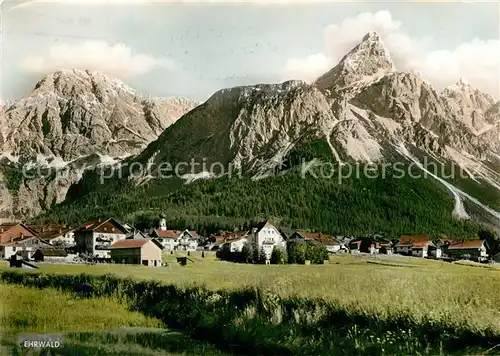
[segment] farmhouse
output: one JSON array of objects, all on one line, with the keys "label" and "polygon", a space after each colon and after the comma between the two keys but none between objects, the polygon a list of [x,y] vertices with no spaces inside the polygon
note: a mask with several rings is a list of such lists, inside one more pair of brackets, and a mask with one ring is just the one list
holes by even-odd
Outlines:
[{"label": "farmhouse", "polygon": [[32,229],[28,226],[22,223],[17,224],[6,224],[0,225],[0,258],[4,259],[8,259],[13,255],[17,254],[26,259],[30,259],[33,253],[41,244],[49,245],[37,237],[37,232]]},{"label": "farmhouse", "polygon": [[160,242],[166,251],[180,250],[187,251],[194,251],[197,249],[199,241],[199,236],[195,231],[183,230],[185,231],[177,230],[171,230],[167,229],[166,220],[163,216],[160,220],[159,227],[150,232],[149,236],[156,239],[159,243]]},{"label": "farmhouse", "polygon": [[199,238],[196,232],[186,230],[182,231],[178,230],[163,230],[160,228],[152,231],[149,235],[152,238],[156,239],[163,246],[166,251],[180,250],[187,251],[195,251],[198,246],[198,242]]},{"label": "farmhouse", "polygon": [[177,248],[178,250],[187,251],[194,251],[197,249],[199,241],[199,237],[197,233],[194,231],[185,230],[180,233],[180,234],[178,238],[178,243]]},{"label": "farmhouse", "polygon": [[110,258],[110,247],[114,242],[125,239],[128,232],[126,228],[113,218],[110,218],[106,220],[88,223],[75,231],[74,235],[77,252],[86,253],[101,258]]},{"label": "farmhouse", "polygon": [[71,226],[63,225],[45,225],[41,226],[37,225],[30,225],[30,229],[31,228],[38,233],[36,234],[43,240],[55,246],[62,247],[70,247],[75,245],[74,234],[74,230]]},{"label": "farmhouse", "polygon": [[336,239],[328,235],[320,233],[311,233],[307,232],[297,231],[290,236],[289,241],[294,241],[299,242],[303,241],[317,245],[321,245],[325,247],[329,253],[334,253],[339,252],[343,247],[341,243]]},{"label": "farmhouse", "polygon": [[401,236],[398,243],[394,247],[394,253],[413,256],[416,257],[423,257],[423,258],[431,256],[438,258],[442,257],[441,256],[441,248],[435,245],[431,240],[430,236],[426,235],[408,235],[404,236]]},{"label": "farmhouse", "polygon": [[244,246],[247,244],[248,240],[246,237],[240,237],[242,238],[234,239],[224,243],[226,245],[228,245],[231,252],[240,252],[242,251]]},{"label": "farmhouse", "polygon": [[258,249],[259,251],[263,250],[268,260],[270,259],[272,252],[274,248],[279,248],[286,249],[286,243],[283,237],[276,227],[267,221],[263,221],[250,230],[247,237],[247,242],[254,248]]},{"label": "farmhouse", "polygon": [[50,262],[59,263],[67,261],[68,255],[64,249],[50,248],[38,248],[34,253],[32,257],[35,262]]},{"label": "farmhouse", "polygon": [[141,264],[145,266],[153,266],[157,267],[162,266],[162,258],[163,248],[161,244],[154,239],[127,239],[123,240],[119,240],[111,245],[110,250],[111,259],[116,263],[137,264]]},{"label": "farmhouse", "polygon": [[152,238],[156,239],[163,247],[167,251],[171,251],[175,250],[178,245],[178,238],[182,231],[174,230],[164,230],[160,228],[152,231],[149,235]]},{"label": "farmhouse", "polygon": [[350,249],[351,253],[353,252],[357,252],[357,253],[361,252],[361,247],[362,241],[360,240],[356,240],[351,242],[350,242],[348,246],[349,246],[349,251]]},{"label": "farmhouse", "polygon": [[370,251],[368,251],[372,254],[392,254],[393,251],[391,242],[386,241],[388,242],[375,242],[370,245]]},{"label": "farmhouse", "polygon": [[489,248],[485,240],[470,240],[468,241],[454,241],[446,248],[446,252],[449,257],[456,258],[476,258],[482,260],[486,260],[488,257],[488,250]]}]

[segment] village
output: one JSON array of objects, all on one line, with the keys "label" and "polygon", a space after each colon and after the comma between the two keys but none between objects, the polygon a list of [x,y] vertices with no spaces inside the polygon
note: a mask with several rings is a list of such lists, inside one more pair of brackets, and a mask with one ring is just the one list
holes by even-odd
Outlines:
[{"label": "village", "polygon": [[371,254],[400,255],[449,261],[462,259],[478,262],[500,262],[500,254],[492,255],[486,240],[477,239],[469,240],[438,239],[433,241],[429,235],[402,235],[396,243],[377,235],[363,238],[343,237],[335,237],[320,233],[297,231],[287,233],[265,220],[246,231],[224,231],[208,236],[200,236],[196,231],[167,229],[166,218],[160,217],[158,227],[147,231],[140,231],[129,224],[120,222],[113,218],[90,222],[80,226],[58,225],[31,225],[24,223],[0,224],[0,259],[9,260],[12,267],[37,268],[36,263],[108,263],[138,265],[157,267],[167,266],[163,258],[165,254],[183,253],[184,257],[178,258],[180,264],[185,265],[191,252],[200,251],[202,257],[210,253],[214,254],[223,249],[232,253],[241,253],[245,246],[258,250],[263,256],[263,263],[269,264],[274,249],[286,249],[288,244],[295,243],[319,246],[331,254]]}]

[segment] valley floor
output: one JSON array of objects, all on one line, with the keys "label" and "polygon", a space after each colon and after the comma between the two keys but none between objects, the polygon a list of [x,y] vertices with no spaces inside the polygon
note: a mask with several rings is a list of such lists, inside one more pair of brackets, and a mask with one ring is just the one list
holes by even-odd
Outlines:
[{"label": "valley floor", "polygon": [[[155,281],[172,286],[178,294],[190,287],[211,298],[225,292],[231,300],[251,289],[258,290],[266,301],[277,299],[273,314],[262,318],[270,339],[275,338],[291,323],[298,335],[288,341],[279,341],[294,350],[304,350],[300,344],[301,337],[308,336],[308,343],[318,342],[323,346],[311,345],[307,352],[322,352],[326,350],[356,354],[381,354],[385,353],[410,354],[417,352],[428,354],[444,353],[473,354],[479,353],[495,354],[494,350],[488,351],[500,336],[500,269],[489,265],[474,266],[400,256],[341,255],[332,257],[329,263],[324,265],[248,265],[216,261],[213,256],[190,256],[194,262],[183,267],[175,263],[175,255],[164,255],[169,267],[151,267],[112,265],[41,265],[40,270],[25,274],[78,275],[82,273],[100,278],[95,285],[100,285],[112,276],[131,279],[132,283],[147,280],[146,288],[154,294],[160,286]],[[100,322],[100,329],[125,326],[141,326],[152,323],[150,319],[140,319],[134,314],[127,315],[125,305],[119,322]],[[12,300],[18,300],[17,309],[26,304],[38,309],[34,293],[57,293],[22,288]],[[239,332],[250,332],[245,323],[249,315],[265,313],[248,307],[231,321]],[[73,330],[85,316],[68,314],[67,324],[59,324],[63,330]],[[307,334],[305,330],[313,323],[322,325],[318,335]],[[165,308],[176,308],[174,298],[156,301],[165,304]],[[49,319],[38,320],[38,330],[43,330],[44,325],[54,325]],[[104,303],[99,315],[111,315]],[[67,297],[64,303],[81,303],[75,299]],[[16,291],[21,287],[2,286],[2,291],[6,288]],[[287,310],[291,304],[298,306],[296,311]],[[54,311],[53,303],[43,308]],[[9,268],[1,266],[0,275]],[[131,324],[127,318],[140,321]],[[446,342],[456,346],[447,349]],[[98,303],[93,298],[86,303]],[[300,315],[301,308],[307,311]]]}]

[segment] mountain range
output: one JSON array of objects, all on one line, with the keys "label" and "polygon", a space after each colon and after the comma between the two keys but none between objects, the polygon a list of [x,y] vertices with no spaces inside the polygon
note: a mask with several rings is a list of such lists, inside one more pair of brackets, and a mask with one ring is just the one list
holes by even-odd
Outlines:
[{"label": "mountain range", "polygon": [[[472,234],[477,224],[498,231],[500,225],[500,101],[472,87],[463,79],[439,93],[420,73],[398,71],[378,34],[371,31],[333,68],[311,84],[299,81],[238,87],[220,90],[202,104],[184,99],[148,99],[122,83],[99,73],[79,70],[58,71],[42,79],[29,94],[3,111],[0,120],[4,180],[1,192],[3,218],[33,217],[42,214],[42,219],[87,219],[106,213],[125,217],[151,216],[165,211],[178,220],[187,215],[193,224],[225,218],[239,222],[263,217],[278,219],[285,225],[338,234],[370,233],[380,230],[389,233],[413,233]],[[326,167],[339,171],[354,167],[387,167],[389,178],[345,177],[343,182],[315,175]],[[172,166],[191,161],[204,162],[172,179],[161,178],[159,168],[166,161]],[[20,166],[33,168],[39,165],[52,166],[51,177],[19,178]],[[423,178],[394,177],[396,163],[410,172],[427,173]],[[104,165],[118,175],[98,183]],[[229,167],[237,168],[243,176],[235,179],[217,173],[227,172]],[[149,169],[138,174],[129,170],[133,163]],[[306,167],[313,167],[307,177],[299,177]],[[220,172],[206,170],[216,164]]]}]

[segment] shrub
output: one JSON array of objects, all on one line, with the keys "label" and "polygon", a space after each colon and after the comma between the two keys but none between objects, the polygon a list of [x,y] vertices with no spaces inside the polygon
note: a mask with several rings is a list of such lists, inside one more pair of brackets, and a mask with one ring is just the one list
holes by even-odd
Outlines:
[{"label": "shrub", "polygon": [[287,260],[286,251],[280,248],[274,248],[271,255],[270,263],[273,264],[282,264],[287,263]]}]

